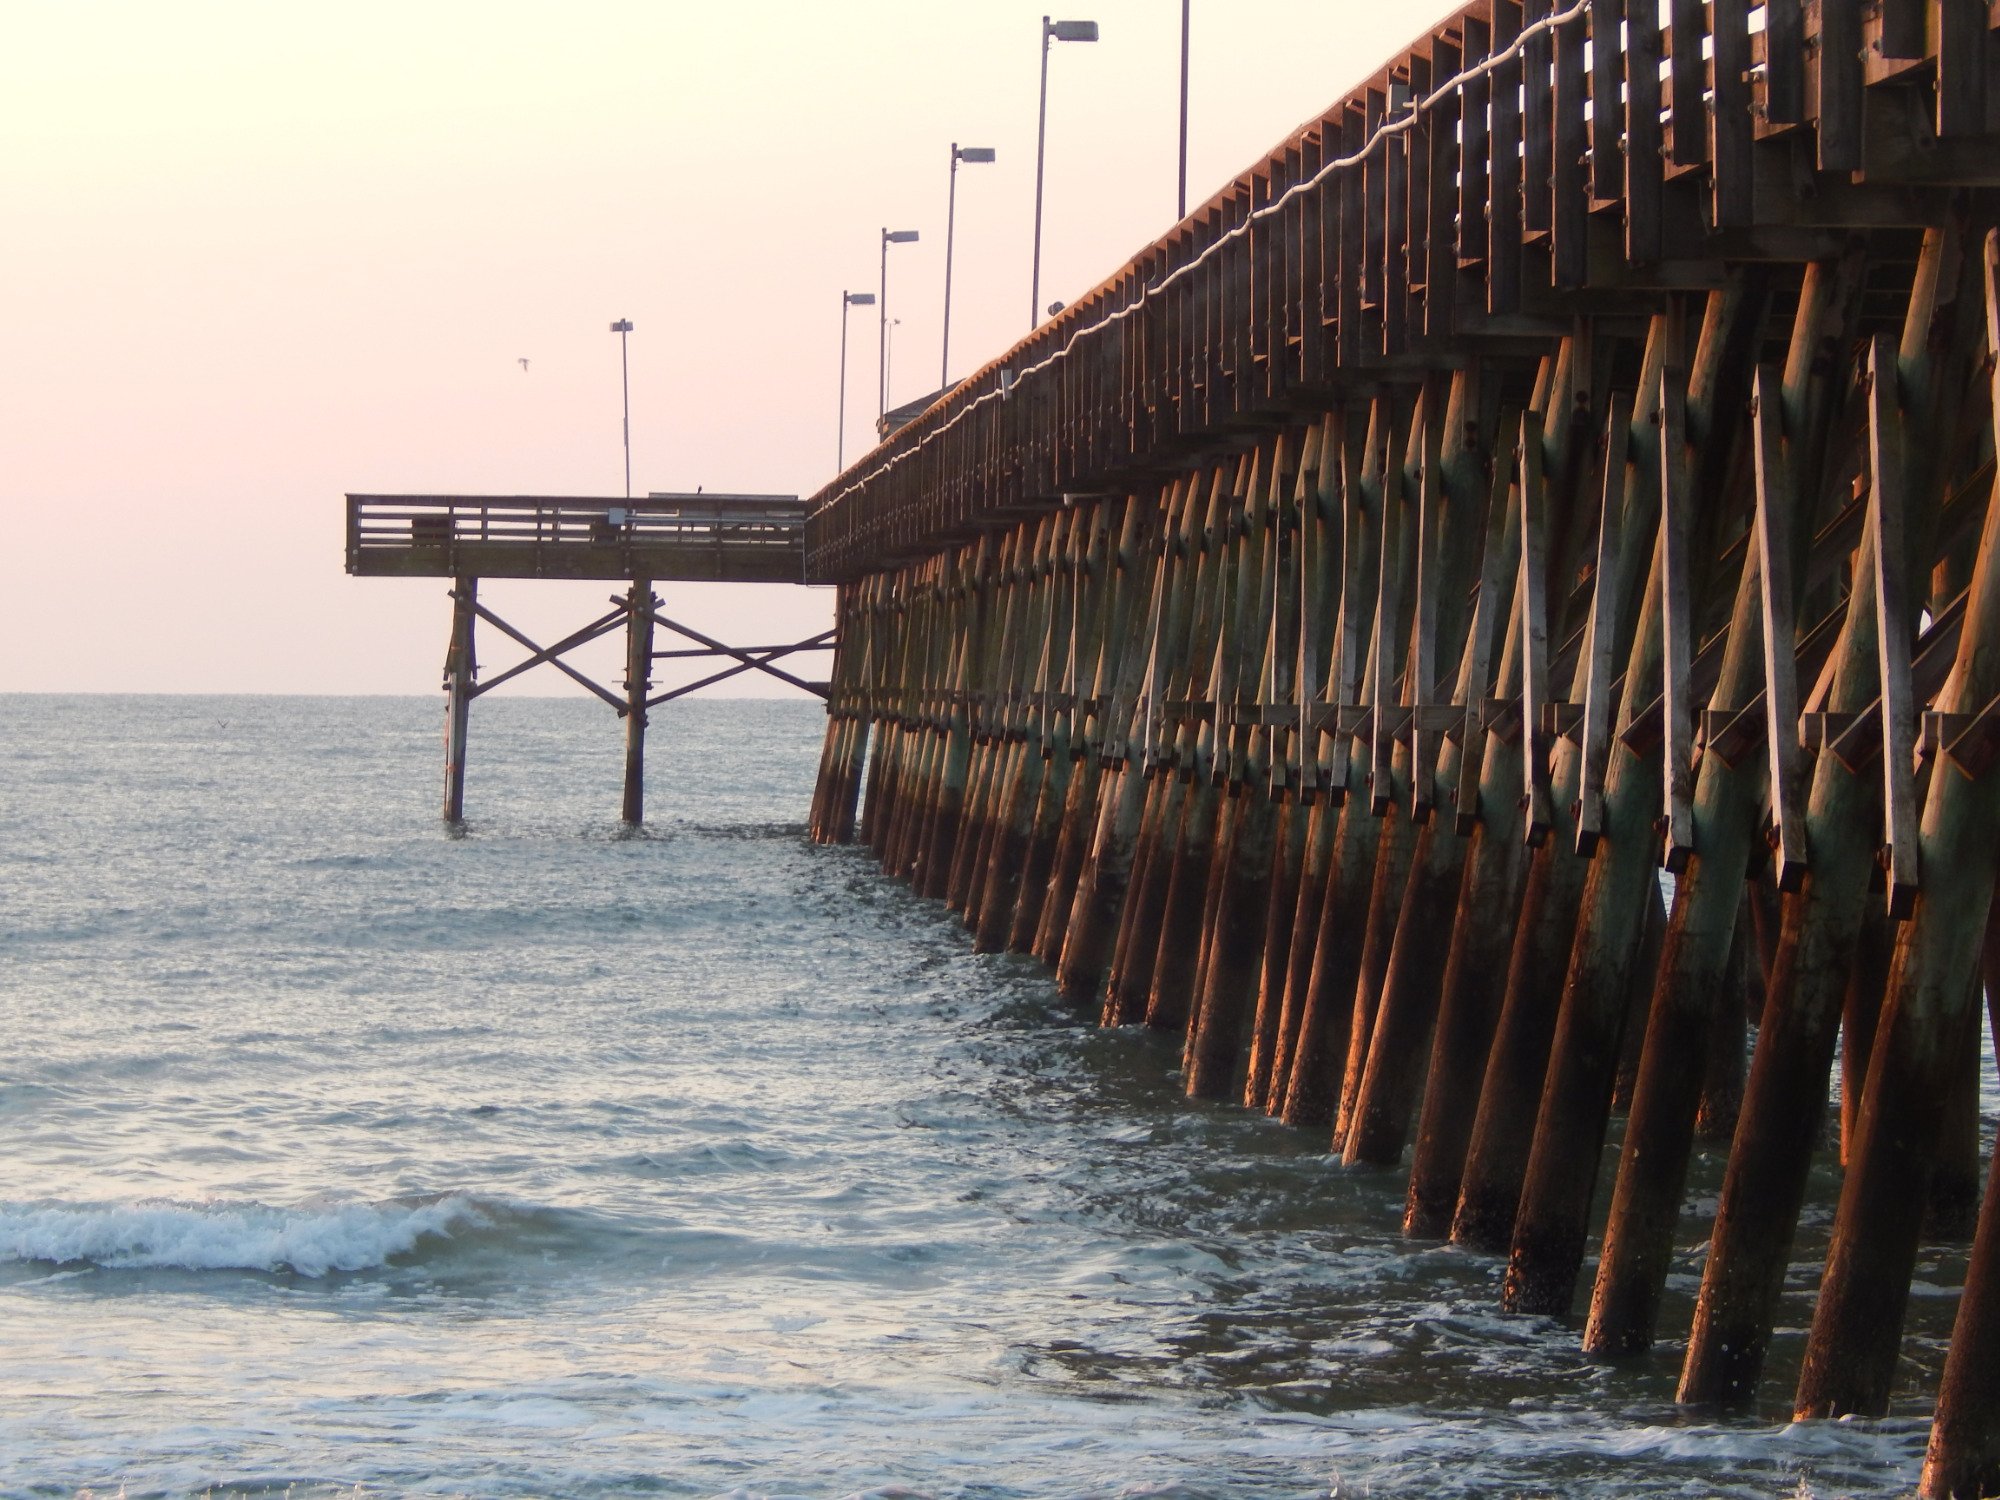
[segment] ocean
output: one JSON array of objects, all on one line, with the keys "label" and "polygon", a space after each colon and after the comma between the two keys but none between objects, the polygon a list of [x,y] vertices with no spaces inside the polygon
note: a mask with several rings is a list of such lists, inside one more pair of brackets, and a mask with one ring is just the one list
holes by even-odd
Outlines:
[{"label": "ocean", "polygon": [[[1678,1344],[1627,1364],[1584,1360],[1571,1326],[1499,1313],[1497,1261],[1399,1238],[1400,1175],[1338,1168],[1319,1139],[1179,1094],[1172,1042],[1087,1024],[1029,959],[973,955],[957,918],[876,874],[862,850],[813,847],[803,831],[824,721],[813,703],[690,700],[655,716],[646,831],[618,827],[619,727],[596,702],[493,697],[475,707],[463,837],[439,825],[441,710],[430,698],[0,697],[0,1495],[897,1497],[1890,1496],[1912,1486],[1962,1258],[1927,1250],[1918,1274],[1903,1400],[1887,1421],[1789,1425],[1784,1417],[1833,1197],[1821,1167],[1761,1413],[1727,1421],[1672,1405]],[[1663,1325],[1678,1339],[1700,1265],[1702,1225],[1689,1221]],[[1690,1194],[1712,1207],[1716,1166],[1703,1163]]]}]

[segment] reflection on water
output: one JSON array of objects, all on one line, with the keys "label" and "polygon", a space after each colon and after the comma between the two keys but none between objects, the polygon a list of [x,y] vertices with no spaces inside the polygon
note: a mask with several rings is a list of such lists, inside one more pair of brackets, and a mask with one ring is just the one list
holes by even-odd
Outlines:
[{"label": "reflection on water", "polygon": [[[1911,1483],[1961,1264],[1935,1255],[1920,1269],[1906,1403],[1887,1423],[1783,1425],[1803,1329],[1781,1333],[1765,1413],[1722,1423],[1672,1406],[1677,1348],[1621,1366],[1584,1361],[1569,1328],[1499,1315],[1494,1261],[1400,1239],[1401,1177],[1339,1170],[1307,1135],[1179,1096],[1165,1039],[1081,1025],[1030,961],[971,955],[954,918],[877,877],[858,851],[812,849],[801,834],[821,724],[810,704],[684,704],[663,716],[645,837],[618,836],[618,739],[590,704],[483,699],[475,722],[467,838],[447,840],[434,822],[436,706],[412,700],[21,699],[0,715],[13,792],[0,806],[0,1134],[11,1168],[0,1211],[0,1291],[9,1379],[0,1383],[0,1492],[171,1494],[843,1495],[901,1487],[937,1495],[1889,1495]],[[1801,1237],[1787,1319],[1804,1321],[1830,1214],[1830,1178]],[[1684,1328],[1701,1248],[1691,1219],[1663,1327]],[[1690,1201],[1713,1203],[1716,1165],[1701,1164]]]}]

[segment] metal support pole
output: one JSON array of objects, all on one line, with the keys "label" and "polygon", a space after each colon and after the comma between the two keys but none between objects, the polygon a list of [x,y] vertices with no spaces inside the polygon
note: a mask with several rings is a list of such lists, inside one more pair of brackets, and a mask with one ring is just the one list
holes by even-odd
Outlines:
[{"label": "metal support pole", "polygon": [[470,707],[476,670],[475,642],[477,578],[468,576],[457,579],[450,595],[453,601],[452,627],[444,671],[444,687],[446,694],[444,820],[453,826],[463,823],[464,772]]},{"label": "metal support pole", "polygon": [[619,334],[621,347],[621,383],[623,422],[622,426],[625,470],[625,498],[630,499],[631,493],[630,430],[629,411],[629,364],[627,354],[627,337],[634,326],[629,318],[621,318],[610,324],[610,330]]},{"label": "metal support pole", "polygon": [[644,750],[653,637],[653,601],[650,579],[634,579],[627,598],[627,623],[626,704],[625,708],[626,756],[622,819],[628,826],[640,826],[644,816]]},{"label": "metal support pole", "polygon": [[1185,220],[1187,213],[1189,102],[1191,0],[1182,0],[1180,72],[1180,93],[1177,220]]},{"label": "metal support pole", "polygon": [[883,225],[880,252],[880,286],[878,304],[879,337],[878,346],[878,417],[886,415],[887,379],[887,343],[888,331],[886,284],[886,271],[889,231]]},{"label": "metal support pole", "polygon": [[836,473],[844,472],[845,398],[845,383],[846,379],[849,311],[852,304],[851,293],[842,291],[840,374],[839,381]]},{"label": "metal support pole", "polygon": [[1042,316],[1039,289],[1042,231],[1047,85],[1049,48],[1052,29],[1050,16],[1045,15],[1042,20],[1036,176],[1031,287],[1031,329],[1038,326]]},{"label": "metal support pole", "polygon": [[944,300],[942,324],[940,388],[949,387],[949,342],[953,256],[955,232],[955,204],[956,174],[960,157],[960,149],[957,143],[952,142],[948,194],[947,232],[944,283]]}]

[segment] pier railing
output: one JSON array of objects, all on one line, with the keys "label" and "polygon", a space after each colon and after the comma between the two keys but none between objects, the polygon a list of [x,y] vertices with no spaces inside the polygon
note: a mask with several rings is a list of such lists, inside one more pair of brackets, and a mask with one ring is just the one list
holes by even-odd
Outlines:
[{"label": "pier railing", "polygon": [[1988,35],[2000,13],[1988,0],[1578,0],[1477,0],[1425,36],[1056,318],[961,384],[813,497],[807,544],[809,576],[829,582],[951,542],[1073,494],[1112,491],[1174,456],[1373,381],[1404,379],[1473,354],[1534,356],[1577,315],[1642,315],[1670,292],[1706,290],[1726,265],[1803,261],[1833,255],[1853,233],[1888,239],[1939,219],[1951,190],[2000,184],[2000,88],[1987,84]]},{"label": "pier railing", "polygon": [[804,503],[794,497],[762,495],[657,495],[636,499],[349,494],[347,498],[346,571],[363,576],[475,576],[495,578],[647,579],[677,581],[803,582]]}]

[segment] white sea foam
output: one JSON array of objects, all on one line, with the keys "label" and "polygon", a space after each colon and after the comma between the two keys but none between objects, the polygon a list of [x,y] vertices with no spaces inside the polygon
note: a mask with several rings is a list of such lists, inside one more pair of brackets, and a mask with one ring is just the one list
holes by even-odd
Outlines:
[{"label": "white sea foam", "polygon": [[251,1202],[187,1203],[156,1199],[123,1205],[0,1205],[0,1259],[70,1266],[85,1264],[111,1269],[175,1268],[193,1270],[240,1269],[272,1272],[286,1270],[317,1279],[331,1272],[371,1270],[413,1250],[422,1240],[493,1222],[480,1205],[462,1195],[370,1203],[316,1200],[288,1209]]}]

